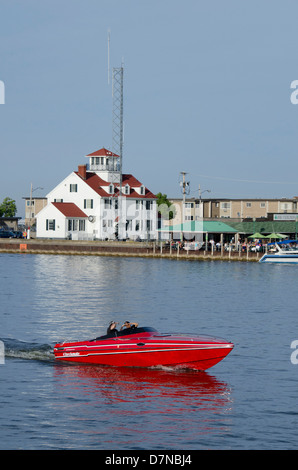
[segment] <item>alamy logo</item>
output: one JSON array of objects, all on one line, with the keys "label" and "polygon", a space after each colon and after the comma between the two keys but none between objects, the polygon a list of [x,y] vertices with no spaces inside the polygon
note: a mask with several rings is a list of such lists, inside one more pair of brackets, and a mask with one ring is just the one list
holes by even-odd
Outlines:
[{"label": "alamy logo", "polygon": [[5,355],[4,344],[1,340],[0,343],[0,364],[4,364],[5,362]]},{"label": "alamy logo", "polygon": [[292,81],[290,86],[292,90],[293,88],[294,90],[290,96],[291,103],[295,105],[298,104],[298,88],[297,90],[298,84],[298,80],[293,80],[295,81]]},{"label": "alamy logo", "polygon": [[294,350],[291,355],[291,363],[295,365],[297,365],[298,363],[298,348],[297,350],[298,344],[298,340],[295,340],[291,342],[291,349],[295,349]]},{"label": "alamy logo", "polygon": [[0,104],[5,104],[5,87],[4,82],[0,80]]}]

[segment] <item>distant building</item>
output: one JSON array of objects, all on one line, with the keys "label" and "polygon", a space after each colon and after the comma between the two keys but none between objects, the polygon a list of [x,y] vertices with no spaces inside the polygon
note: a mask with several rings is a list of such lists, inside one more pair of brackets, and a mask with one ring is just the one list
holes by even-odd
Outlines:
[{"label": "distant building", "polygon": [[267,199],[223,199],[219,198],[197,199],[186,199],[184,207],[182,199],[169,199],[175,208],[175,218],[167,223],[172,225],[192,221],[197,221],[203,219],[219,219],[217,218],[233,219],[241,221],[249,219],[270,218],[271,220],[274,216],[285,214],[291,214],[293,219],[298,213],[298,197],[293,198]]},{"label": "distant building", "polygon": [[25,225],[27,228],[35,225],[36,221],[35,219],[37,214],[47,205],[47,198],[45,197],[22,197],[25,201]]},{"label": "distant building", "polygon": [[89,160],[88,164],[81,165],[52,190],[47,196],[47,205],[36,215],[37,225],[37,238],[69,238],[81,240],[88,239],[148,239],[155,238],[156,232],[156,196],[131,174],[120,174],[120,157],[103,148],[86,156]]},{"label": "distant building", "polygon": [[21,217],[0,217],[0,230],[18,230],[18,226],[19,222],[21,219]]}]

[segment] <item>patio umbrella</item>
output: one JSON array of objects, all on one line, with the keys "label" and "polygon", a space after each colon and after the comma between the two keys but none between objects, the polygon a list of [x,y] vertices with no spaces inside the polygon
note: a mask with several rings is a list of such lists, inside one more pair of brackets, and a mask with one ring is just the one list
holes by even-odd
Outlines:
[{"label": "patio umbrella", "polygon": [[276,233],[272,233],[268,235],[264,238],[273,238],[275,239],[286,238],[288,237],[282,234]]},{"label": "patio umbrella", "polygon": [[258,232],[257,232],[253,234],[248,237],[249,238],[257,238],[255,239],[262,238],[266,238],[266,237]]}]

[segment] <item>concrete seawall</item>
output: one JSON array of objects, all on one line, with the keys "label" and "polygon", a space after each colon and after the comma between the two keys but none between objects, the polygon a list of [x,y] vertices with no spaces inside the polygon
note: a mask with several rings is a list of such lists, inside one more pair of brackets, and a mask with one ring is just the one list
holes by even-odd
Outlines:
[{"label": "concrete seawall", "polygon": [[38,240],[32,239],[28,240],[14,239],[0,239],[0,253],[54,254],[67,255],[117,256],[130,257],[144,257],[165,258],[187,260],[202,260],[200,261],[215,260],[243,261],[258,262],[262,255],[261,253],[228,252],[224,251],[207,252],[202,250],[197,251],[175,250],[171,250],[158,242],[125,242],[83,241],[61,240]]}]

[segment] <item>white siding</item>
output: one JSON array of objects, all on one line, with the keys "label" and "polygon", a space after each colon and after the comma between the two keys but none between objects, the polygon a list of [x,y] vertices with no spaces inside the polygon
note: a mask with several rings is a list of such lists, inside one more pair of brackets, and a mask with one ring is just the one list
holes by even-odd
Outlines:
[{"label": "white siding", "polygon": [[[102,197],[95,191],[79,176],[74,171],[47,194],[48,206],[37,214],[37,238],[65,238],[69,235],[67,223],[67,220],[60,211],[50,204],[53,202],[72,202],[78,206],[88,217],[92,215],[92,221],[87,219],[85,223],[85,232],[77,234],[78,238],[99,239],[103,239],[107,238],[112,239],[115,237],[115,230],[119,213],[116,207],[118,198],[110,196]],[[119,230],[119,236],[123,238],[127,237],[131,239],[142,238],[140,239],[156,238],[157,220],[156,200],[142,199],[134,199],[122,197],[122,223],[118,224],[119,229],[123,228],[123,231]],[[54,219],[58,221],[55,225],[55,230],[46,230],[46,220]],[[84,200],[93,201],[92,207],[84,207]],[[76,191],[71,191],[69,186],[73,184],[72,189],[76,189]],[[151,208],[146,208],[146,201]],[[105,200],[111,201],[105,205]]]}]

